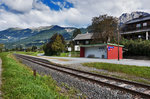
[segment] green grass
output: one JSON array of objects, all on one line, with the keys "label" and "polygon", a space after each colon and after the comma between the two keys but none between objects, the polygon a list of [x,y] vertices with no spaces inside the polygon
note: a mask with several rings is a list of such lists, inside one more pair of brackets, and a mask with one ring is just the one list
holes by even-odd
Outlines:
[{"label": "green grass", "polygon": [[15,53],[22,54],[35,56],[38,56],[36,55],[44,52],[27,52],[19,51]]},{"label": "green grass", "polygon": [[134,76],[141,77],[145,78],[150,79],[150,67],[143,67],[145,66],[141,67],[137,66],[123,65],[118,64],[104,63],[100,63],[94,62],[96,63],[83,63],[83,66],[94,67],[98,69],[102,69],[107,70],[111,72],[115,72],[124,73],[128,75],[133,75]]},{"label": "green grass", "polygon": [[[18,51],[14,53],[29,55],[36,56],[38,55],[36,54],[45,53],[43,52],[28,52]],[[71,56],[72,57],[79,57],[80,56],[80,52],[71,52]],[[60,56],[56,56],[59,57],[68,57],[70,53],[70,52],[65,52],[67,53],[61,53]]]},{"label": "green grass", "polygon": [[33,75],[33,74],[32,70],[14,59],[10,53],[0,53],[0,56],[3,62],[2,65],[3,70],[2,75],[2,87],[1,89],[3,94],[2,95],[3,98],[6,99],[65,99],[69,97],[63,95],[59,93],[60,89],[56,84],[56,82],[49,76],[39,76],[41,75],[37,74],[36,79]]},{"label": "green grass", "polygon": [[71,53],[71,57],[80,57],[80,52],[66,52],[67,53],[62,53],[61,52],[60,57],[68,57],[70,53]]}]

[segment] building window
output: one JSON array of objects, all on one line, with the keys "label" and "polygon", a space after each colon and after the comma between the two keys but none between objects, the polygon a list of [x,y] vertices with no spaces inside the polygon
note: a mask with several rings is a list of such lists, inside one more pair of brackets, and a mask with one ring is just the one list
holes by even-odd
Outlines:
[{"label": "building window", "polygon": [[89,41],[86,41],[85,44],[89,44]]},{"label": "building window", "polygon": [[77,51],[80,51],[80,47],[77,47]]},{"label": "building window", "polygon": [[147,26],[147,25],[146,21],[144,24],[143,22],[143,27]]},{"label": "building window", "polygon": [[141,27],[141,24],[136,24],[136,27],[139,28]]},{"label": "building window", "polygon": [[77,45],[78,44],[81,42],[77,41]]}]

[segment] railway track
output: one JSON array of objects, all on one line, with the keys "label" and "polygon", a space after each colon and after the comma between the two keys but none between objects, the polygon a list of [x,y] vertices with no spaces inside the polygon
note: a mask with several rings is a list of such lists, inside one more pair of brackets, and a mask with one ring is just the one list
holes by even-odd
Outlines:
[{"label": "railway track", "polygon": [[147,99],[150,99],[150,85],[143,84],[131,81],[119,79],[117,78],[106,76],[93,73],[88,72],[75,69],[71,68],[58,65],[54,65],[50,64],[51,63],[47,60],[33,57],[24,55],[16,54],[14,55],[18,58],[20,58],[26,60],[39,65],[43,66],[47,68],[56,70],[60,72],[66,73],[67,74],[72,75],[79,78],[90,81],[94,83],[96,83],[102,85],[109,86],[109,87],[117,89],[131,93],[135,95],[137,95],[143,97]]}]

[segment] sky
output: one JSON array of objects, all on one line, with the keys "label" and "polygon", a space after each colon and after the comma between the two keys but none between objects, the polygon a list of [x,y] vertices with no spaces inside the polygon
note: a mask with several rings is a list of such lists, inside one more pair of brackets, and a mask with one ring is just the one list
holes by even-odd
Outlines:
[{"label": "sky", "polygon": [[55,25],[65,26],[74,27],[86,27],[91,24],[92,20],[92,18],[101,15],[105,14],[117,17],[121,16],[124,13],[130,13],[135,11],[139,11],[150,12],[150,8],[149,3],[150,5],[150,0],[0,0],[0,30],[2,30],[13,27],[26,28]]}]

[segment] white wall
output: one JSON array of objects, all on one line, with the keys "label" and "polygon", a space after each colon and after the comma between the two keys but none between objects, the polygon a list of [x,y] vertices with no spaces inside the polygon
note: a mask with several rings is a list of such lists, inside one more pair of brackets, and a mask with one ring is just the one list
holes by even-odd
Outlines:
[{"label": "white wall", "polygon": [[101,47],[86,47],[85,50],[85,57],[88,57],[89,55],[93,55],[98,58],[102,58],[102,55],[104,55],[104,58],[107,58],[107,49],[105,48],[106,49],[101,49]]},{"label": "white wall", "polygon": [[79,45],[75,45],[74,48],[75,51],[80,51],[80,46]]},{"label": "white wall", "polygon": [[68,47],[68,51],[72,51],[72,48],[70,47]]}]

